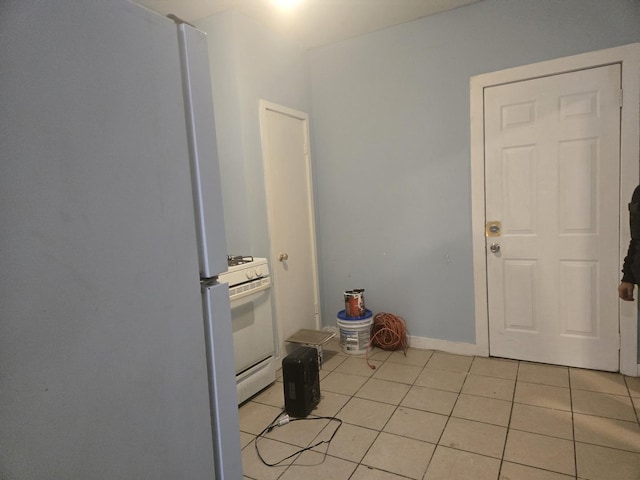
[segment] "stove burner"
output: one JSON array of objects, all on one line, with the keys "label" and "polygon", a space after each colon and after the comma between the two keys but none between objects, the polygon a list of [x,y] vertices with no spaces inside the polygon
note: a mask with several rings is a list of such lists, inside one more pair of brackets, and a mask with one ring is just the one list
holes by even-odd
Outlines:
[{"label": "stove burner", "polygon": [[232,255],[228,255],[228,266],[235,266],[253,262],[254,260],[255,259],[251,256]]}]

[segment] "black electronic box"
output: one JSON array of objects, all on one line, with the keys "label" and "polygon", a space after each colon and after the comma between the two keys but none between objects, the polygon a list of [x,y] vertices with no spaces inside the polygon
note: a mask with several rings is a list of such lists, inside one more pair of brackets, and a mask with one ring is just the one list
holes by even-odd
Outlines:
[{"label": "black electronic box", "polygon": [[285,410],[288,415],[294,417],[306,417],[318,404],[320,400],[319,370],[317,349],[310,347],[300,347],[283,359],[282,364],[285,404]]}]

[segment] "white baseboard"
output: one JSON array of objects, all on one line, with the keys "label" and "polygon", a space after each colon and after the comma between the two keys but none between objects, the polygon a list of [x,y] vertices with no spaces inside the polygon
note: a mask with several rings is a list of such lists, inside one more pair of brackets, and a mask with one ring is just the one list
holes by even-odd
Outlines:
[{"label": "white baseboard", "polygon": [[409,336],[408,341],[410,347],[421,349],[436,350],[454,354],[465,355],[471,356],[472,355],[481,355],[478,346],[474,344],[435,339],[425,337]]},{"label": "white baseboard", "polygon": [[[409,346],[415,348],[420,349],[437,350],[452,354],[481,356],[486,357],[486,356],[477,345],[473,344],[457,342],[435,339],[424,337],[409,336],[408,339]],[[625,375],[640,377],[640,362],[637,366],[637,372],[634,376],[633,371],[629,373],[625,373]]]},{"label": "white baseboard", "polygon": [[[481,348],[474,344],[460,342],[456,342],[438,339],[434,339],[426,337],[408,336],[408,342],[409,346],[417,349],[434,350],[442,351],[447,353],[472,356],[481,356],[486,357],[487,355],[483,353]],[[337,332],[337,328],[334,326],[325,326],[322,330]],[[637,364],[637,372],[635,376],[640,377],[640,364]],[[626,375],[634,376],[632,371]]]}]

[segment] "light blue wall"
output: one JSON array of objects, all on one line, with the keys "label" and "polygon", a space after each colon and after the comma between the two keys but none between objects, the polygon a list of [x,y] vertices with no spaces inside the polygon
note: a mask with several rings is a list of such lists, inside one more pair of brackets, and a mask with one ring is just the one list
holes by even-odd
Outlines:
[{"label": "light blue wall", "polygon": [[228,12],[197,22],[198,27],[208,32],[229,253],[268,256],[269,250],[257,101],[262,98],[310,113],[323,321],[324,325],[335,325],[335,313],[342,308],[342,291],[352,288],[366,288],[367,306],[375,311],[389,311],[405,317],[411,335],[470,343],[475,341],[472,268],[469,146],[469,77],[480,73],[640,41],[640,0],[484,0],[480,3],[304,53],[301,48],[237,12]]},{"label": "light blue wall", "polygon": [[208,37],[216,127],[219,149],[228,249],[228,253],[269,257],[269,246],[265,200],[264,174],[260,136],[259,113],[259,100],[263,99],[296,109],[309,112],[311,104],[309,70],[305,53],[299,45],[280,36],[240,13],[230,11],[196,22],[196,26],[207,33]]},{"label": "light blue wall", "polygon": [[314,50],[309,53],[312,87],[312,153],[316,187],[317,226],[322,299],[323,323],[334,324],[344,289],[365,288],[367,307],[375,311],[388,311],[405,317],[410,335],[462,342],[475,342],[471,225],[469,115],[469,78],[474,75],[520,65],[640,41],[640,1],[634,0],[485,0],[476,4]]}]

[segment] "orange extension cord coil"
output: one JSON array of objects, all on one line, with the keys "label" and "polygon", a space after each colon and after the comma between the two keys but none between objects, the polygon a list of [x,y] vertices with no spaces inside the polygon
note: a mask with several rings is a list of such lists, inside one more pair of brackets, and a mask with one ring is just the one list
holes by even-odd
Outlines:
[{"label": "orange extension cord coil", "polygon": [[370,368],[375,369],[376,367],[370,363],[368,358],[369,350],[374,346],[387,350],[404,350],[405,356],[408,347],[407,334],[405,321],[401,317],[385,312],[381,312],[374,316],[370,340],[367,347],[366,358],[367,363]]}]

